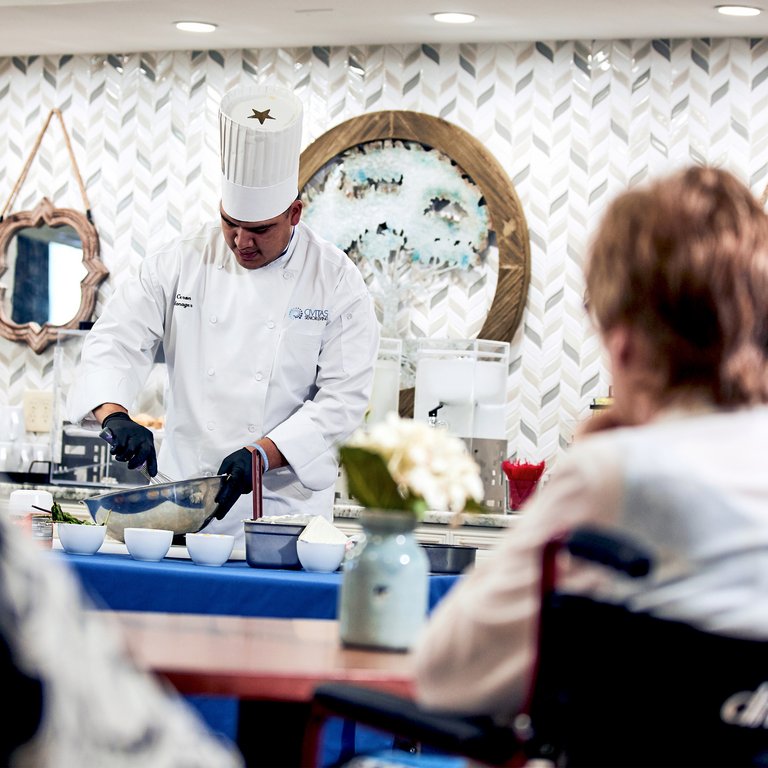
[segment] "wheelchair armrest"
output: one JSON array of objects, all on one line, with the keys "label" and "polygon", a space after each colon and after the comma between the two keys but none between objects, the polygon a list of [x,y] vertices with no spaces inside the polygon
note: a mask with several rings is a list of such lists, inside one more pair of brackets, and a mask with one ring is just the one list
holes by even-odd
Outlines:
[{"label": "wheelchair armrest", "polygon": [[488,763],[497,764],[505,762],[521,751],[521,746],[511,729],[496,725],[489,717],[469,718],[423,709],[410,699],[356,685],[343,683],[326,683],[316,688],[312,704],[314,719],[335,716],[350,720],[399,737],[426,744],[440,751],[464,756]]},{"label": "wheelchair armrest", "polygon": [[574,556],[607,566],[632,578],[640,578],[648,575],[652,566],[652,559],[631,539],[614,531],[609,532],[590,526],[582,526],[571,532],[563,543],[570,553]]}]

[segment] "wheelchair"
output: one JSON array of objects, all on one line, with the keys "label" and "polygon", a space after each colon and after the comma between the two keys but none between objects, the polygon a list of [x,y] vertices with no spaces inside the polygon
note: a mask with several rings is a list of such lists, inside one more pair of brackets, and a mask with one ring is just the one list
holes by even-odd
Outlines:
[{"label": "wheelchair", "polygon": [[[425,749],[442,754],[467,758],[473,764],[517,767],[543,760],[553,765],[574,768],[739,768],[743,766],[768,766],[768,641],[716,635],[679,622],[631,611],[624,605],[557,591],[555,560],[561,550],[634,579],[646,577],[653,566],[651,558],[628,538],[585,526],[548,543],[543,552],[541,605],[536,666],[528,703],[511,728],[497,725],[488,717],[462,717],[420,707],[412,700],[346,683],[323,683],[316,690],[304,743],[303,766],[316,766],[322,729],[329,717],[339,717],[391,735],[410,753]],[[354,755],[343,755],[339,764],[349,761]]]}]

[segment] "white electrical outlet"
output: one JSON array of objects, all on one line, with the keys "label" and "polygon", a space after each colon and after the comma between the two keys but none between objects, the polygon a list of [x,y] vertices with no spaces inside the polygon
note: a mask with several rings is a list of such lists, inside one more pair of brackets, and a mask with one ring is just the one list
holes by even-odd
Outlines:
[{"label": "white electrical outlet", "polygon": [[53,395],[52,391],[43,391],[29,390],[24,393],[23,400],[23,408],[25,429],[29,432],[50,432],[52,425]]}]

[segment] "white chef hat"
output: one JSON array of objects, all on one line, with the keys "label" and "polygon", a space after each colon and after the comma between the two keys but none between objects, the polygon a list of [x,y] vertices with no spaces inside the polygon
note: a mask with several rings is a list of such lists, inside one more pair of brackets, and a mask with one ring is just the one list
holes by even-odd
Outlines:
[{"label": "white chef hat", "polygon": [[298,174],[301,143],[303,110],[301,102],[290,89],[278,86],[250,85],[236,88],[224,95],[220,107],[219,116],[222,177],[222,208],[229,216],[240,221],[249,222],[263,221],[275,217],[287,209],[298,194]]}]

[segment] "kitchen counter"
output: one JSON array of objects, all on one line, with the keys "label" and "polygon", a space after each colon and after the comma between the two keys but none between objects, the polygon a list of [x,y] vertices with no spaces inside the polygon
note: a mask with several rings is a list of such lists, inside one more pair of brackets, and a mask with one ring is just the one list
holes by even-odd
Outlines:
[{"label": "kitchen counter", "polygon": [[[83,506],[78,504],[81,500],[107,491],[106,489],[80,486],[0,482],[0,510],[5,508],[12,491],[22,489],[46,490],[50,492],[55,500],[64,505]],[[469,513],[462,516],[464,526],[468,526],[493,529],[504,528],[514,525],[517,514],[497,514]],[[363,507],[348,503],[337,503],[334,507],[334,519],[354,522],[362,515]],[[450,526],[453,516],[451,512],[427,511],[423,517],[422,524]],[[70,512],[77,511],[70,508]]]},{"label": "kitchen counter", "polygon": [[14,483],[5,481],[0,483],[0,501],[6,502],[13,491],[22,489],[39,490],[43,490],[51,492],[55,500],[61,503],[75,503],[81,500],[97,494],[103,492],[103,489],[99,489],[88,487],[55,485],[40,483]]},{"label": "kitchen counter", "polygon": [[[464,525],[498,528],[511,526],[517,516],[513,514],[498,514],[468,513],[460,516]],[[334,507],[334,519],[358,520],[364,511],[363,507],[351,504],[344,504],[336,503]],[[450,512],[426,511],[422,519],[422,523],[451,525],[454,521],[454,514]]]}]

